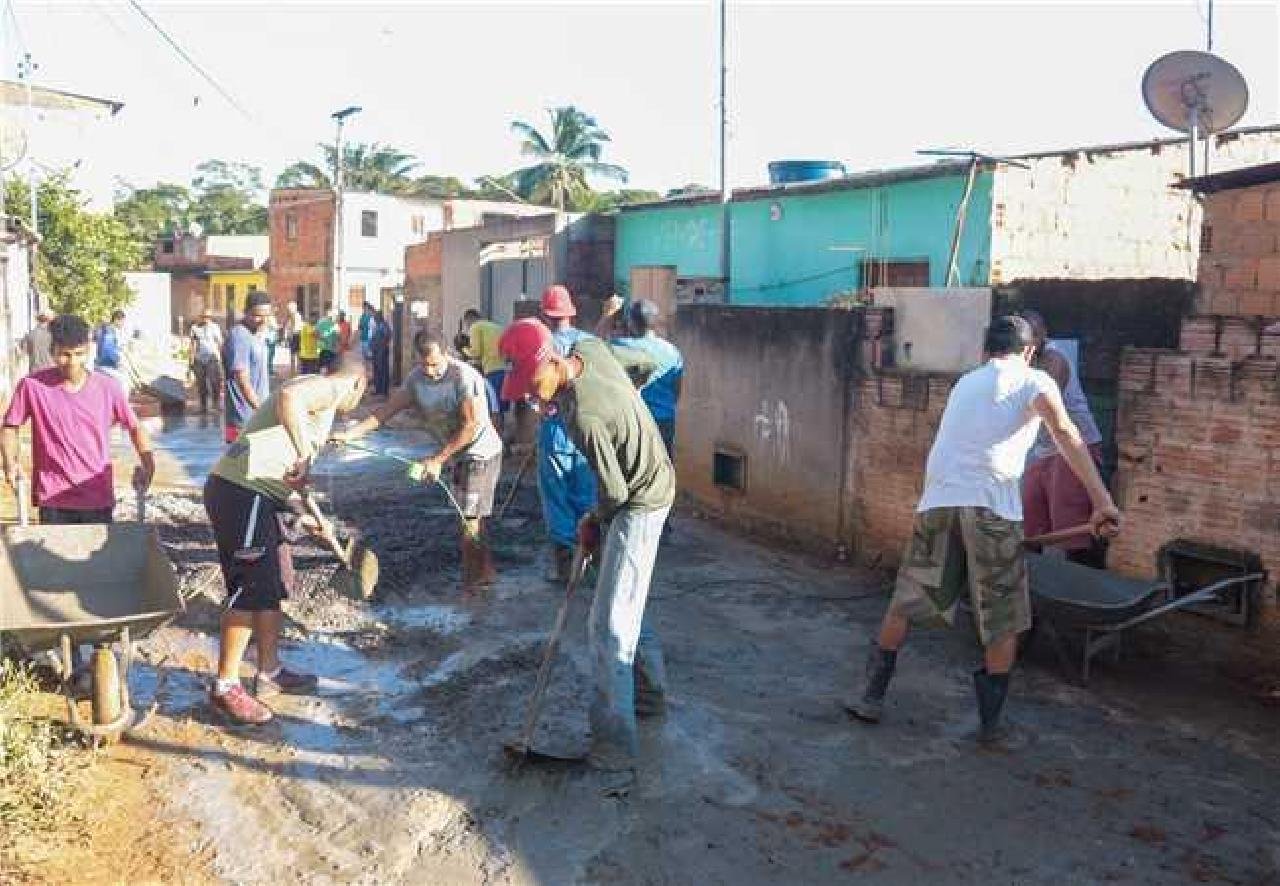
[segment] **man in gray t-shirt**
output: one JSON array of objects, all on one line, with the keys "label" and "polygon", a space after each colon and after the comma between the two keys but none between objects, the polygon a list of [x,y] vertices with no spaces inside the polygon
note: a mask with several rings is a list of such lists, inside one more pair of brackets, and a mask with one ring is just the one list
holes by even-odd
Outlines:
[{"label": "man in gray t-shirt", "polygon": [[452,463],[452,486],[463,513],[464,530],[462,540],[462,583],[465,591],[492,584],[496,578],[490,550],[484,540],[483,520],[492,513],[494,496],[501,470],[502,440],[491,422],[484,379],[476,369],[447,355],[442,338],[424,331],[414,337],[419,363],[381,407],[364,420],[332,437],[339,442],[356,439],[384,424],[400,412],[411,408],[417,411],[434,451],[421,461],[423,482],[432,483],[439,479],[446,466]]}]

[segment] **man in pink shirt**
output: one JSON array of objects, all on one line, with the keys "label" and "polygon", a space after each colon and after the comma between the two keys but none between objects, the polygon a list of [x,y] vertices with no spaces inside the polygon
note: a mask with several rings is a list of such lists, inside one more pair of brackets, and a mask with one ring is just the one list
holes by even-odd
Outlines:
[{"label": "man in pink shirt", "polygon": [[144,490],[150,485],[155,466],[149,437],[139,423],[119,384],[109,377],[89,370],[89,327],[80,317],[62,314],[49,323],[54,367],[29,374],[18,383],[0,428],[0,452],[6,481],[18,492],[22,470],[18,453],[18,428],[26,422],[32,422],[34,497],[43,524],[111,523],[115,500],[110,452],[111,426],[119,424],[127,430],[141,462],[133,474],[133,487]]}]

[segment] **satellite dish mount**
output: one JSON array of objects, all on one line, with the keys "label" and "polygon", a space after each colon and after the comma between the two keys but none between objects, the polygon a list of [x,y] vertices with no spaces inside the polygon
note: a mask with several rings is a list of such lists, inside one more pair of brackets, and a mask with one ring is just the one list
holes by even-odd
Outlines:
[{"label": "satellite dish mount", "polygon": [[[1207,52],[1184,50],[1167,53],[1149,66],[1143,77],[1142,90],[1145,103],[1155,118],[1163,125],[1189,135],[1189,175],[1196,176],[1196,140],[1230,128],[1240,120],[1248,106],[1248,89],[1244,78],[1236,68],[1224,59]],[[1206,140],[1206,170],[1208,158],[1208,144]]]}]

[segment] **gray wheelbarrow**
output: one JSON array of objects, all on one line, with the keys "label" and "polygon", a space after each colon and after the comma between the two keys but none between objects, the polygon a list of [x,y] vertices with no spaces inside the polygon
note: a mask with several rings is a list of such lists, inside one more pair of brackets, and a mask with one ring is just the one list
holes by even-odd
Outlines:
[{"label": "gray wheelbarrow", "polygon": [[[135,642],[173,619],[184,607],[175,570],[152,529],[145,525],[145,493],[138,491],[138,522],[100,525],[28,525],[25,483],[18,489],[20,525],[3,527],[0,537],[0,630],[26,654],[56,653],[70,725],[96,742],[111,742],[128,730],[140,728],[155,710],[155,704],[141,716],[131,707],[128,680]],[[87,723],[77,708],[74,687],[83,669],[75,666],[72,649],[85,643],[94,646],[88,667],[92,717]]]}]

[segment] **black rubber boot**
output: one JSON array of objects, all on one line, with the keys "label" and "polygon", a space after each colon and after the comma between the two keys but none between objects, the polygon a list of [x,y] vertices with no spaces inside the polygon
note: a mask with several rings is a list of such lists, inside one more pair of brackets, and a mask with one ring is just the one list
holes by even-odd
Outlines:
[{"label": "black rubber boot", "polygon": [[876,644],[872,644],[868,652],[867,665],[867,684],[863,697],[846,702],[844,707],[854,717],[867,723],[878,723],[881,719],[885,696],[896,665],[897,651],[883,650]]},{"label": "black rubber boot", "polygon": [[1001,719],[1001,713],[1008,695],[1009,674],[990,674],[984,668],[974,672],[974,682],[980,717],[980,726],[977,737],[979,743],[986,746],[1002,743],[1009,738],[1009,730]]}]

